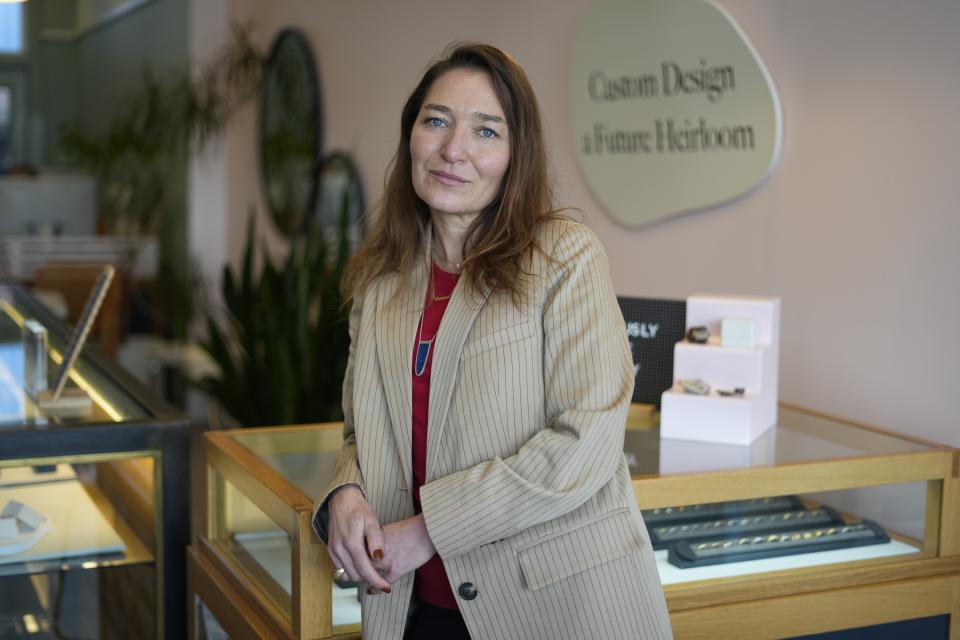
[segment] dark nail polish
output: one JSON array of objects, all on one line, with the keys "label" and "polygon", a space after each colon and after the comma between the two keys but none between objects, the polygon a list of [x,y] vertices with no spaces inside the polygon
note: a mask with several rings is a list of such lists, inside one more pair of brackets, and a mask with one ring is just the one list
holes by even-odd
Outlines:
[{"label": "dark nail polish", "polygon": [[373,558],[379,560],[383,558],[384,554],[382,550],[378,549],[377,549],[373,551]]},{"label": "dark nail polish", "polygon": [[384,592],[389,594],[390,592],[391,594],[392,590],[391,588],[387,588],[383,589]]},{"label": "dark nail polish", "polygon": [[366,592],[368,596],[369,595],[374,595],[372,588],[368,588]]}]

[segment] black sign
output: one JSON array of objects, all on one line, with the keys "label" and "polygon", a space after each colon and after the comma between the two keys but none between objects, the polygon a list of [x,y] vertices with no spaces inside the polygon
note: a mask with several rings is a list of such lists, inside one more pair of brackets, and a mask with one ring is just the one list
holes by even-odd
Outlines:
[{"label": "black sign", "polygon": [[659,409],[662,392],[671,387],[673,382],[673,356],[675,343],[683,339],[685,332],[686,300],[617,297],[623,316],[634,363],[635,385],[632,402],[655,404]]}]

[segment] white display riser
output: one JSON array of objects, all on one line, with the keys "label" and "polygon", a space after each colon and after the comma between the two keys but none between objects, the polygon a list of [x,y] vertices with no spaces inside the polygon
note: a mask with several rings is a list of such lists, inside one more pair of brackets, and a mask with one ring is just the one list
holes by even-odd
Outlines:
[{"label": "white display riser", "polygon": [[713,391],[708,395],[687,394],[677,386],[662,394],[660,432],[661,438],[668,438],[740,445],[748,445],[776,423],[776,393],[759,395],[748,393],[741,397],[726,397],[717,395]]},{"label": "white display riser", "polygon": [[751,392],[757,393],[771,389],[776,394],[776,359],[772,349],[768,346],[759,346],[751,348],[723,347],[717,344],[699,344],[687,342],[678,342],[674,349],[674,381],[685,379],[702,379],[714,388],[731,389],[742,387]]},{"label": "white display riser", "polygon": [[704,326],[708,328],[712,336],[720,337],[721,321],[728,317],[754,319],[754,335],[758,344],[772,344],[776,353],[779,340],[780,302],[778,298],[743,296],[701,295],[688,297],[686,307],[686,327]]}]

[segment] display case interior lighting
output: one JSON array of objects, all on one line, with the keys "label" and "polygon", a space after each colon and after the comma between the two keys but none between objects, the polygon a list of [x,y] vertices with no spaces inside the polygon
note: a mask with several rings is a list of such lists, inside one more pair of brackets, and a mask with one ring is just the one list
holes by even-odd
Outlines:
[{"label": "display case interior lighting", "polygon": [[[22,618],[24,629],[30,634],[34,634],[39,633],[41,629],[36,618],[33,614],[25,613]],[[8,0],[0,0],[0,2],[10,1]]]},{"label": "display case interior lighting", "polygon": [[[123,422],[123,414],[101,394],[94,387],[87,379],[74,368],[71,369],[68,375],[82,390],[86,392],[95,403],[115,422]],[[11,317],[18,326],[23,327],[26,320],[8,301],[0,299],[0,308]],[[63,358],[61,352],[51,346],[48,352],[51,359],[58,365],[62,364]]]}]

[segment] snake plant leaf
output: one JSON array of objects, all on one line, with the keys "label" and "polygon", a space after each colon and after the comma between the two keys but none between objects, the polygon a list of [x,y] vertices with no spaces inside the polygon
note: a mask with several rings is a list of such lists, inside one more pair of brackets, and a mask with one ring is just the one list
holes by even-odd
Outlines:
[{"label": "snake plant leaf", "polygon": [[[238,273],[229,268],[223,273],[222,292],[227,312],[221,320],[215,321],[208,316],[209,339],[203,345],[221,367],[221,380],[207,382],[207,387],[217,395],[225,409],[245,426],[256,426],[331,421],[342,418],[341,395],[349,342],[348,324],[340,292],[340,282],[350,251],[345,208],[336,237],[314,220],[308,218],[301,233],[291,240],[286,256],[273,260],[264,241],[258,241],[252,216],[248,221],[243,258]],[[351,203],[344,198],[344,207]]]},{"label": "snake plant leaf", "polygon": [[252,274],[253,266],[254,236],[256,225],[256,216],[254,211],[248,212],[248,219],[246,233],[246,241],[242,264],[242,271],[241,290],[244,296],[244,308],[249,308],[251,301],[249,297],[253,289]]}]

